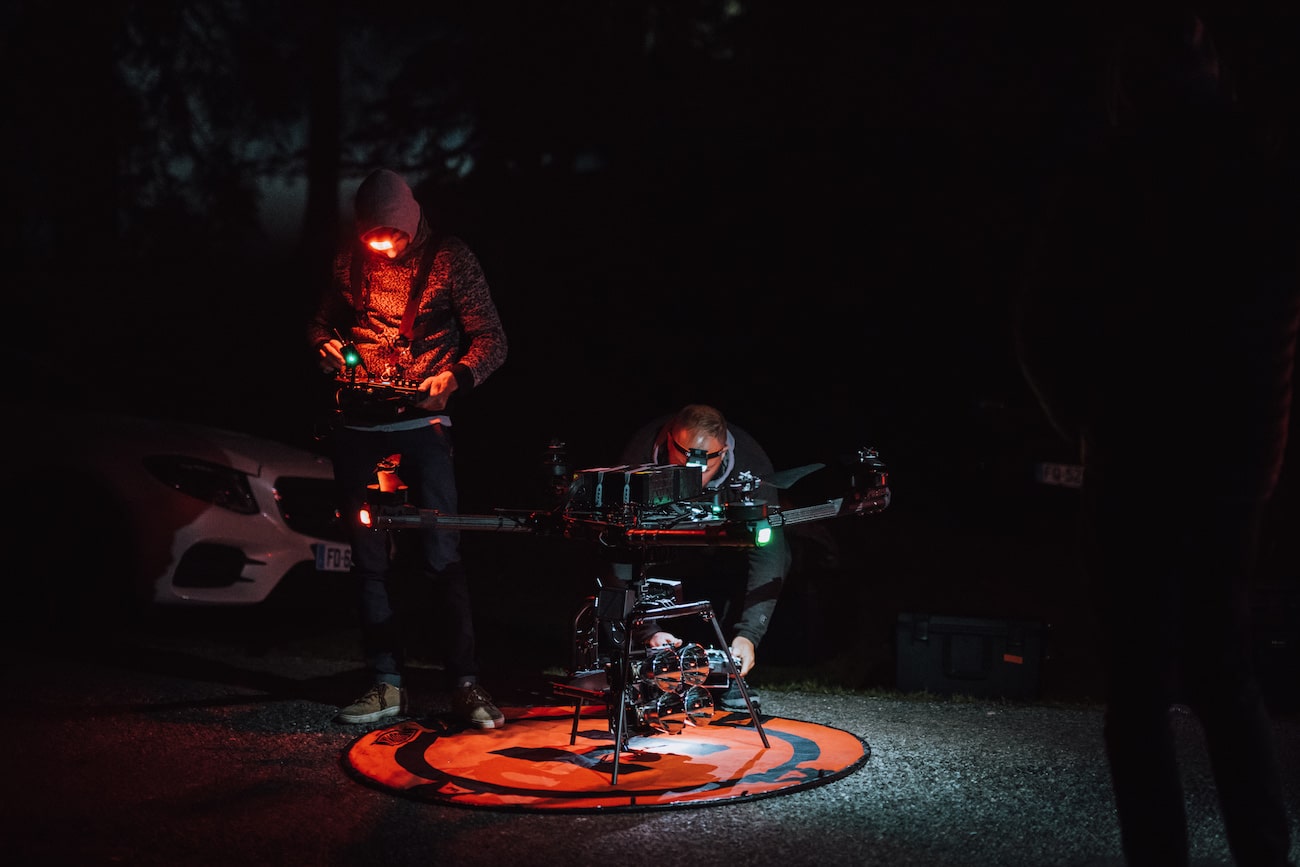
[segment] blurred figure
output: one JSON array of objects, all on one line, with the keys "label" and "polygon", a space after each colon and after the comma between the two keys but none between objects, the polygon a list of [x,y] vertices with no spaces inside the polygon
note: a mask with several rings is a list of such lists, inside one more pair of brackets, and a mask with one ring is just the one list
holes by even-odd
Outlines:
[{"label": "blurred figure", "polygon": [[1240,111],[1204,18],[1187,13],[1141,16],[1118,31],[1108,70],[1108,133],[1101,148],[1069,173],[1048,210],[1020,301],[1016,331],[1022,372],[1057,431],[1078,447],[1084,470],[1080,527],[1081,556],[1097,605],[1106,688],[1105,742],[1127,864],[1178,867],[1189,860],[1183,795],[1169,713],[1175,703],[1191,708],[1203,726],[1231,851],[1238,865],[1287,865],[1289,831],[1270,720],[1253,669],[1249,593],[1263,515],[1278,482],[1287,443],[1300,295],[1295,191],[1274,151],[1263,148]]},{"label": "blurred figure", "polygon": [[[702,548],[673,553],[663,563],[655,563],[651,576],[681,579],[688,598],[709,599],[723,629],[730,632],[730,652],[742,677],[748,674],[757,662],[757,648],[766,632],[791,565],[791,556],[783,528],[773,527],[772,541],[764,547],[738,548]],[[626,465],[701,465],[704,489],[726,492],[728,485],[736,483],[746,470],[759,479],[771,478],[774,471],[770,458],[750,434],[727,421],[721,412],[712,406],[692,404],[667,417],[660,417],[644,425],[628,442],[620,460]],[[682,646],[682,639],[656,626],[640,639],[648,647]],[[726,710],[748,710],[739,688],[733,683],[717,703]],[[751,496],[776,506],[780,491],[767,483],[759,485]],[[745,685],[756,708],[761,699]],[[627,570],[620,577],[631,577]]]},{"label": "blurred figure", "polygon": [[[406,712],[401,628],[406,611],[400,611],[389,533],[362,527],[357,516],[371,486],[392,472],[407,486],[407,504],[456,515],[457,501],[449,402],[455,393],[477,387],[505,361],[508,343],[478,259],[459,237],[435,233],[403,177],[383,168],[368,175],[357,189],[354,203],[357,244],[346,246],[336,258],[332,285],[326,288],[306,331],[324,371],[419,385],[415,395],[391,394],[375,400],[364,390],[339,388],[339,416],[332,435],[334,471],[352,550],[352,573],[359,585],[363,650],[375,682],[360,699],[339,711],[337,721],[349,724],[374,723]],[[504,725],[504,716],[479,682],[470,595],[456,530],[418,530],[417,562],[441,590],[441,611],[432,612],[453,694],[452,709],[470,726],[489,729]]]}]

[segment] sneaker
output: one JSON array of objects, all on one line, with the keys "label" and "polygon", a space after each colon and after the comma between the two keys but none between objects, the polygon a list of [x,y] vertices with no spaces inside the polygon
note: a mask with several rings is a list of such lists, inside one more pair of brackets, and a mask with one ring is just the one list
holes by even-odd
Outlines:
[{"label": "sneaker", "polygon": [[478,684],[459,687],[455,690],[452,701],[452,709],[455,714],[465,720],[470,726],[483,729],[491,729],[505,726],[505,717],[501,710],[495,706],[489,694]]},{"label": "sneaker", "polygon": [[[721,709],[749,713],[749,707],[746,702],[737,683],[733,680],[726,690],[722,692],[716,704]],[[750,700],[756,713],[760,711],[760,699],[758,693],[746,685]]]},{"label": "sneaker", "polygon": [[337,722],[348,724],[369,723],[396,716],[405,712],[406,704],[406,690],[386,683],[377,683],[355,702],[339,710],[335,718]]}]

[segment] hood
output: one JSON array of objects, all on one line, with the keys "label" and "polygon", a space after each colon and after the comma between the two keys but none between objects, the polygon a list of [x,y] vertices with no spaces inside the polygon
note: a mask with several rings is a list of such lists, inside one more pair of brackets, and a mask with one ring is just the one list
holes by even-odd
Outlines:
[{"label": "hood", "polygon": [[387,169],[377,169],[366,177],[357,189],[354,205],[357,232],[359,236],[379,227],[390,227],[406,232],[411,239],[415,239],[420,220],[421,211],[410,187],[401,176]]}]

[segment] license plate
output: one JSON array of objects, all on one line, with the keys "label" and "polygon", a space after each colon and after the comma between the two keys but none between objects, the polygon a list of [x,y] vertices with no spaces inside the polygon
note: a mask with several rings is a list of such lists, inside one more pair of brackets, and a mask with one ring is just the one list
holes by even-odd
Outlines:
[{"label": "license plate", "polygon": [[320,571],[333,572],[345,572],[351,569],[351,550],[349,545],[333,543],[317,543],[315,549],[316,569]]},{"label": "license plate", "polygon": [[1083,470],[1082,465],[1047,462],[1043,462],[1036,465],[1035,470],[1035,477],[1040,483],[1071,488],[1081,488],[1083,480]]}]

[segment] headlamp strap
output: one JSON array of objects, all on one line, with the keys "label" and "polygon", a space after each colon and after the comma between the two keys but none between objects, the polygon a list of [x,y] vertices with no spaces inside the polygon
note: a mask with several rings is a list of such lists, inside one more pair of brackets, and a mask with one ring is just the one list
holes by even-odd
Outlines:
[{"label": "headlamp strap", "polygon": [[[409,346],[414,336],[414,320],[420,298],[426,285],[442,241],[441,237],[433,236],[425,243],[425,252],[422,256],[418,269],[412,275],[410,291],[399,330],[399,335]],[[358,322],[363,322],[368,316],[367,309],[369,305],[370,283],[364,274],[364,245],[359,243],[352,257],[351,277],[353,302]]]},{"label": "headlamp strap", "polygon": [[[670,434],[669,440],[677,451],[683,455],[689,458],[692,452],[702,452],[702,449],[688,449],[680,445]],[[711,460],[721,456],[725,451],[725,447],[715,452],[704,454],[705,460]]]}]

